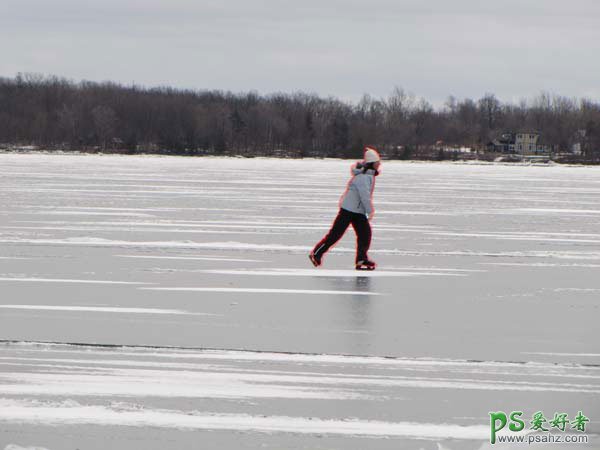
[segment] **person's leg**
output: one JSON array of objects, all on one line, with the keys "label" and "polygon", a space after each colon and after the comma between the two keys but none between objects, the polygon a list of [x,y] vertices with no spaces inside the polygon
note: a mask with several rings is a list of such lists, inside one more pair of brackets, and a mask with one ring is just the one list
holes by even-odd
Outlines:
[{"label": "person's leg", "polygon": [[368,251],[370,246],[372,234],[370,223],[365,215],[361,214],[353,214],[351,222],[357,236],[357,245],[356,262],[368,260]]},{"label": "person's leg", "polygon": [[343,236],[351,221],[351,213],[341,208],[333,223],[331,228],[327,234],[313,249],[313,253],[318,262],[320,263],[321,259],[326,252]]}]

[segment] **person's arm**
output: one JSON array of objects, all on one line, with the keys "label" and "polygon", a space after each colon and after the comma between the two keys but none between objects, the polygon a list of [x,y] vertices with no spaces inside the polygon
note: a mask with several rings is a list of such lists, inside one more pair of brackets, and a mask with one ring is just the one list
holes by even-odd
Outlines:
[{"label": "person's arm", "polygon": [[373,218],[374,210],[372,203],[371,192],[371,178],[367,176],[359,176],[356,180],[356,185],[359,195],[361,202],[365,208],[366,213],[369,219]]}]

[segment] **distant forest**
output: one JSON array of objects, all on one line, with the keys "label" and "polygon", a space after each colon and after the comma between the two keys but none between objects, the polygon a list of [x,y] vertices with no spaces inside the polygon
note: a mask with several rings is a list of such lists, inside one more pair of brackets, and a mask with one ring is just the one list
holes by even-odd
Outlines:
[{"label": "distant forest", "polygon": [[325,98],[302,92],[265,95],[204,90],[200,91],[175,89],[169,87],[147,88],[110,82],[75,82],[58,77],[33,74],[20,74],[13,78],[0,78],[0,148],[29,145],[51,150],[202,155],[357,157],[365,144],[376,145],[387,158],[408,159],[430,156],[435,146],[464,147],[485,151],[487,144],[507,132],[536,131],[542,142],[558,152],[568,152],[578,140],[584,159],[600,160],[600,102],[589,99],[574,99],[547,93],[517,104],[503,103],[490,93],[477,100],[449,97],[443,108],[435,108],[427,101],[396,87],[388,98],[380,99],[365,95],[358,103],[348,103],[332,97]]}]

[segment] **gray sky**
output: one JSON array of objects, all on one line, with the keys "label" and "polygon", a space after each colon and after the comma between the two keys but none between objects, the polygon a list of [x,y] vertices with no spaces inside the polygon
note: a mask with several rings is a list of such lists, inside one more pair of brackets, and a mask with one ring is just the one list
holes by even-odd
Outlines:
[{"label": "gray sky", "polygon": [[295,0],[194,0],[0,0],[0,76],[13,76],[20,72],[35,72],[62,76],[76,80],[110,80],[147,86],[166,85],[196,89],[255,90],[261,93],[304,91],[356,101],[365,93],[384,98],[397,85],[440,106],[448,96],[478,98],[490,91],[502,100],[511,101],[533,97],[543,90],[563,95],[600,99],[600,0]]}]

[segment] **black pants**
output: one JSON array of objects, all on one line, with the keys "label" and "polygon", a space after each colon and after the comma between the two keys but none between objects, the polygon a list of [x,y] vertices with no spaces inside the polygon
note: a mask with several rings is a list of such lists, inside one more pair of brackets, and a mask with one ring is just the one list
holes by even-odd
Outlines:
[{"label": "black pants", "polygon": [[357,245],[356,262],[368,259],[367,253],[370,246],[371,238],[371,228],[368,219],[364,214],[354,213],[341,208],[335,219],[329,232],[315,247],[313,251],[317,259],[321,259],[324,254],[335,244],[339,241],[346,231],[349,225],[351,224],[357,236]]}]

